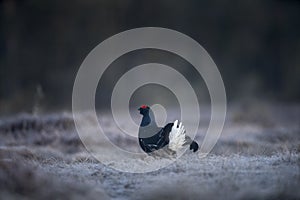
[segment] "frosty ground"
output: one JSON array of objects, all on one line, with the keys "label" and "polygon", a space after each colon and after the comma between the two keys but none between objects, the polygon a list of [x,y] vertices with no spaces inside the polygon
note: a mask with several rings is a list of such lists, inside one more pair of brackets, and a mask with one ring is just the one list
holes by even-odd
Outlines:
[{"label": "frosty ground", "polygon": [[[146,199],[300,199],[300,136],[300,105],[284,105],[280,104],[272,105],[265,104],[259,106],[255,105],[249,106],[242,105],[229,107],[226,123],[220,139],[211,153],[206,158],[201,158],[196,154],[188,151],[175,162],[164,168],[149,173],[130,173],[120,172],[114,169],[114,161],[109,166],[102,164],[86,151],[78,136],[70,113],[59,113],[38,115],[22,114],[10,117],[2,117],[0,123],[0,199],[7,199]],[[121,146],[126,145],[130,149],[138,149],[137,143],[125,137],[118,136],[109,138],[115,143]],[[105,116],[101,115],[107,128],[113,134],[119,130]],[[205,130],[205,120],[200,126],[199,132],[195,139],[201,144]]]}]

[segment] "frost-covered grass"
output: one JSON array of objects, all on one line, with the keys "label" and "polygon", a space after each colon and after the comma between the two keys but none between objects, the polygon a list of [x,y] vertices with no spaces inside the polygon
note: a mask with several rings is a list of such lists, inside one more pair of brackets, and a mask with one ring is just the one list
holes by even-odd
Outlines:
[{"label": "frost-covered grass", "polygon": [[[138,174],[120,172],[104,165],[91,156],[84,148],[75,130],[71,114],[46,114],[38,117],[30,115],[19,115],[9,119],[2,117],[0,121],[0,199],[111,199],[250,199],[300,199],[300,145],[299,106],[268,106],[261,108],[230,107],[225,127],[221,137],[211,154],[204,158],[199,158],[197,154],[190,152],[185,153],[180,159],[165,168],[153,172]],[[127,145],[130,150],[137,150],[136,142],[121,135],[113,135],[109,138],[115,143],[121,146]],[[106,116],[101,117],[107,129],[112,133],[118,131]],[[196,138],[201,143],[205,129],[205,119]],[[113,161],[110,166],[113,167]]]}]

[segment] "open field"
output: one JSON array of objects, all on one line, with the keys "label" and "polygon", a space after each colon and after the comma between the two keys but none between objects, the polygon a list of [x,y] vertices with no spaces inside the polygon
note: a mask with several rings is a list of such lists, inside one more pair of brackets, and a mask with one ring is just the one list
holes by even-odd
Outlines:
[{"label": "open field", "polygon": [[[102,164],[90,155],[85,149],[74,128],[72,115],[68,113],[45,114],[38,116],[22,114],[8,118],[2,117],[0,123],[0,199],[141,199],[300,199],[300,136],[300,105],[271,105],[263,104],[259,106],[230,106],[222,135],[217,144],[209,156],[200,159],[197,154],[186,152],[179,160],[164,168],[153,172],[136,174],[121,172]],[[120,145],[127,145],[129,149],[138,149],[135,142],[125,137],[110,137],[113,142]],[[200,145],[209,116],[204,109],[204,119],[196,138]],[[119,131],[110,122],[104,122],[105,126],[113,133]],[[115,163],[111,162],[112,168]]]}]

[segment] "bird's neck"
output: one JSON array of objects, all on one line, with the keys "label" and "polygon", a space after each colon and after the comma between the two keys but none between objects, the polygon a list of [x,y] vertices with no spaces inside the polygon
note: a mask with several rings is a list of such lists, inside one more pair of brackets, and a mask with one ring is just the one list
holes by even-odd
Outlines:
[{"label": "bird's neck", "polygon": [[141,124],[139,130],[139,138],[149,138],[155,135],[160,129],[161,128],[157,127],[157,124],[156,124],[154,115],[151,110],[149,113],[149,114],[143,116]]},{"label": "bird's neck", "polygon": [[157,127],[157,123],[156,125],[154,114],[150,111],[148,114],[143,116],[142,121],[140,126],[143,127],[148,126],[152,126]]},{"label": "bird's neck", "polygon": [[151,119],[149,115],[144,115],[141,122],[141,127],[143,127],[147,126],[151,123]]}]

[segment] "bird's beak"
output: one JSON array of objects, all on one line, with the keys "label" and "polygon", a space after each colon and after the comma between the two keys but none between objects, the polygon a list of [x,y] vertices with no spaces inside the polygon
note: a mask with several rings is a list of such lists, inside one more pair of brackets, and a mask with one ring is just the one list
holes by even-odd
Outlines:
[{"label": "bird's beak", "polygon": [[141,108],[138,108],[139,112]]}]

